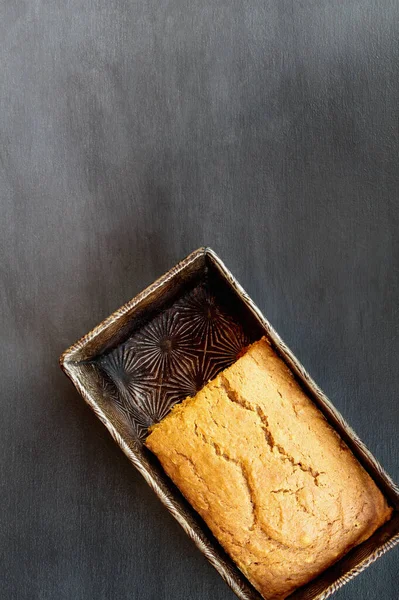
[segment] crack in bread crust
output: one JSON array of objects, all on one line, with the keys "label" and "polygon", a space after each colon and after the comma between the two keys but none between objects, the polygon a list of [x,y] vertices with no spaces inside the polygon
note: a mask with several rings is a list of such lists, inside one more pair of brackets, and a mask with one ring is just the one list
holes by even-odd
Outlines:
[{"label": "crack in bread crust", "polygon": [[[199,430],[198,426],[195,422],[194,428],[195,435],[205,444],[213,450],[217,456],[228,462],[233,464],[238,468],[248,496],[248,502],[251,508],[252,516],[252,522],[248,529],[249,532],[260,532],[269,541],[273,543],[276,547],[293,550],[292,544],[286,544],[272,536],[263,526],[259,517],[259,513],[254,484],[252,483],[253,479],[250,468],[245,463],[245,461],[234,458],[225,451],[219,444]],[[297,494],[302,488],[296,490],[285,490],[295,498],[299,508],[310,515],[314,516],[298,498]],[[217,423],[209,411],[209,414],[214,423]]]},{"label": "crack in bread crust", "polygon": [[225,376],[221,372],[220,377],[221,385],[230,401],[238,404],[247,410],[257,415],[258,415],[262,429],[263,429],[268,446],[272,451],[276,449],[281,457],[293,465],[293,467],[298,467],[301,471],[309,473],[313,478],[315,485],[319,485],[317,479],[323,472],[318,472],[311,467],[303,464],[302,461],[297,461],[286,451],[282,445],[276,443],[273,435],[270,429],[268,417],[264,412],[261,406],[250,404],[235,391],[231,387]]},{"label": "crack in bread crust", "polygon": [[221,449],[220,445],[210,439],[203,433],[198,431],[198,425],[195,423],[194,434],[202,440],[202,441],[213,449],[217,456],[235,465],[239,469],[245,488],[247,491],[249,503],[252,511],[252,522],[249,528],[250,531],[253,531],[257,524],[256,502],[253,497],[253,491],[250,482],[247,468],[243,463],[243,462],[233,458]]}]

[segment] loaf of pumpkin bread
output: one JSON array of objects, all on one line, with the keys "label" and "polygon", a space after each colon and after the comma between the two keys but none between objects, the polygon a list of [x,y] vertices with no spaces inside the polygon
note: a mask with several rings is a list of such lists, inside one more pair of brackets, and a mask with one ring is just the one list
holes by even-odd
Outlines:
[{"label": "loaf of pumpkin bread", "polygon": [[384,497],[373,481],[296,381],[291,372],[264,338],[249,347],[245,354],[208,384],[193,398],[188,398],[174,408],[166,418],[154,426],[146,442],[147,447],[158,457],[164,469],[205,522],[244,574],[265,599],[282,599],[317,575],[355,546],[365,540],[390,517],[391,511]]}]

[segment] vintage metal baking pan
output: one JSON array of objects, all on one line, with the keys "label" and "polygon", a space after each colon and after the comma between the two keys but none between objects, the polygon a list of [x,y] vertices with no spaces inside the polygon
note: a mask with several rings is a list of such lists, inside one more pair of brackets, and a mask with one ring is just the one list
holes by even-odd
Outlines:
[{"label": "vintage metal baking pan", "polygon": [[368,540],[353,550],[314,580],[291,595],[292,600],[323,600],[399,542],[399,490],[379,464],[297,360],[216,254],[210,248],[199,248],[145,290],[109,317],[65,352],[60,359],[62,368],[122,449],[168,509],[241,600],[260,600],[260,596],[222,549],[202,520],[189,505],[163,471],[157,460],[143,445],[149,426],[164,417],[175,403],[196,392],[207,381],[233,362],[244,346],[264,335],[268,336],[277,351],[292,370],[300,383],[380,487],[394,508],[393,517]]}]

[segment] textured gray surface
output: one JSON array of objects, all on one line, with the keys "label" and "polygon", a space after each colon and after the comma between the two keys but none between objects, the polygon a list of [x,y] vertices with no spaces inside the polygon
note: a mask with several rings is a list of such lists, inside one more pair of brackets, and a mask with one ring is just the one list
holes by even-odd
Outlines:
[{"label": "textured gray surface", "polygon": [[[207,243],[218,252],[317,381],[394,478],[399,482],[398,333],[399,257],[398,225],[399,157],[399,4],[394,0],[209,2],[204,0],[160,2],[0,0],[0,221],[1,283],[0,560],[1,597],[8,600],[234,599],[232,594],[137,475],[57,367],[60,351],[194,248]],[[336,595],[337,599],[396,600],[398,553],[395,549]]]}]

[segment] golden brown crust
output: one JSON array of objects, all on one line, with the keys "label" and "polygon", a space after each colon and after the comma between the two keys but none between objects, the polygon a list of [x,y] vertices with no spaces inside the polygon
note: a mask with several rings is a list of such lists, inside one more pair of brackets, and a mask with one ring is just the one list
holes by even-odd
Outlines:
[{"label": "golden brown crust", "polygon": [[207,385],[193,398],[189,398],[176,407],[163,421],[155,426],[146,441],[146,446],[157,455],[166,472],[178,486],[246,576],[266,599],[284,598],[295,589],[309,581],[353,547],[366,539],[391,516],[391,511],[378,488],[323,416],[302,390],[287,367],[263,338],[251,346],[241,358]]}]

